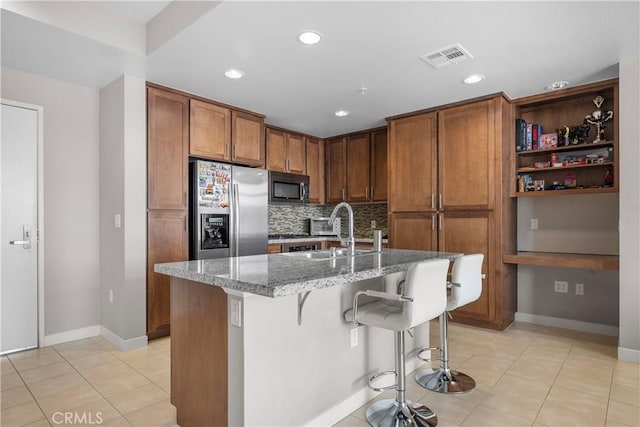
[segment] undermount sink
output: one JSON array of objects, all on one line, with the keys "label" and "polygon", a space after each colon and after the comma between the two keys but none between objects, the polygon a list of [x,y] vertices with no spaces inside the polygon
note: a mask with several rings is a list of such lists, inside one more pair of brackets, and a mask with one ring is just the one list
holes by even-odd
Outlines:
[{"label": "undermount sink", "polygon": [[[335,249],[335,253],[336,254],[332,255],[332,251],[328,250],[309,251],[291,252],[282,253],[282,255],[297,258],[301,258],[315,260],[323,260],[340,257],[345,257],[349,256],[348,249],[344,248]],[[356,248],[354,256],[363,255],[368,254],[376,252],[371,249],[360,249]]]}]

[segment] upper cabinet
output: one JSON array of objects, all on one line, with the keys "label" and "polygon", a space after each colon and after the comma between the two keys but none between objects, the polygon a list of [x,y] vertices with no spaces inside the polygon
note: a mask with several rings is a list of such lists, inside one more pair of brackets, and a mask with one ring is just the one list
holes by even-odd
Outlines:
[{"label": "upper cabinet", "polygon": [[326,202],[331,203],[338,203],[346,200],[347,155],[346,142],[346,138],[341,137],[326,140],[326,147],[325,171],[326,179]]},{"label": "upper cabinet", "polygon": [[391,120],[389,124],[390,143],[388,148],[389,212],[420,212],[436,210],[437,176],[437,114],[432,112]]},{"label": "upper cabinet", "polygon": [[371,139],[371,152],[370,173],[371,173],[369,194],[370,200],[375,202],[387,200],[387,128],[372,132],[370,137]]},{"label": "upper cabinet", "polygon": [[216,104],[194,99],[190,99],[190,148],[189,152],[191,156],[208,159],[237,163],[252,166],[264,167],[265,161],[264,135],[263,130],[264,124],[261,116],[233,110]]},{"label": "upper cabinet", "polygon": [[232,152],[231,162],[238,163],[250,166],[265,167],[265,157],[264,122],[262,117],[238,111],[232,111],[232,130],[231,134]]},{"label": "upper cabinet", "polygon": [[362,133],[348,136],[346,145],[347,151],[347,166],[346,197],[349,202],[362,202],[369,201],[370,185],[370,142],[369,133]]},{"label": "upper cabinet", "polygon": [[496,131],[501,128],[496,126],[495,105],[493,99],[440,110],[438,114],[438,209],[450,210],[463,209],[492,209],[494,205],[496,181],[495,170]]},{"label": "upper cabinet", "polygon": [[155,88],[149,87],[147,91],[147,109],[148,113],[147,132],[148,209],[187,209],[188,172],[189,134],[189,101],[187,97]]},{"label": "upper cabinet", "polygon": [[[519,99],[515,100],[517,124],[513,145],[515,153],[515,172],[511,184],[511,196],[532,197],[577,194],[617,192],[619,183],[618,151],[618,79],[605,81]],[[533,130],[534,125],[543,137],[535,138]]]},{"label": "upper cabinet", "polygon": [[267,155],[266,164],[268,170],[307,175],[306,156],[306,145],[304,136],[272,128],[266,128],[266,137]]},{"label": "upper cabinet", "polygon": [[343,201],[354,202],[381,202],[386,201],[387,193],[387,132],[386,128],[352,134],[327,140],[326,155],[326,169],[327,203]]},{"label": "upper cabinet", "polygon": [[309,203],[319,204],[323,204],[325,200],[325,159],[324,141],[317,138],[307,137],[306,140],[306,158],[307,174],[309,177],[309,190],[310,194],[309,199]]},{"label": "upper cabinet", "polygon": [[192,156],[225,161],[231,161],[231,111],[227,108],[221,107],[214,104],[193,99],[190,99],[190,148],[189,152]]}]

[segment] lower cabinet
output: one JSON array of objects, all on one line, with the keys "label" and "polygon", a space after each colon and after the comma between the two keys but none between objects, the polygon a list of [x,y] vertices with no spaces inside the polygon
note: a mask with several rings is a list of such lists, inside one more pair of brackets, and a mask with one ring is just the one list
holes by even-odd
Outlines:
[{"label": "lower cabinet", "polygon": [[500,244],[503,231],[495,217],[496,211],[478,210],[461,211],[404,213],[393,213],[389,215],[389,246],[396,249],[433,250],[468,254],[481,252],[485,255],[482,271],[485,276],[482,282],[483,289],[479,299],[456,310],[452,313],[454,321],[471,325],[502,330],[514,321],[516,306],[516,272],[513,266],[501,262]]},{"label": "lower cabinet", "polygon": [[437,214],[434,212],[422,212],[418,213],[393,213],[389,215],[389,247],[396,249],[427,250],[434,250],[437,246],[437,237],[436,226]]},{"label": "lower cabinet", "polygon": [[267,252],[270,254],[273,253],[281,253],[282,251],[282,245],[280,244],[268,244],[267,248]]},{"label": "lower cabinet", "polygon": [[159,338],[170,334],[170,280],[168,276],[159,274],[154,272],[154,264],[161,263],[183,261],[188,260],[187,210],[181,210],[172,211],[162,210],[148,211],[147,224],[147,334],[149,339]]}]

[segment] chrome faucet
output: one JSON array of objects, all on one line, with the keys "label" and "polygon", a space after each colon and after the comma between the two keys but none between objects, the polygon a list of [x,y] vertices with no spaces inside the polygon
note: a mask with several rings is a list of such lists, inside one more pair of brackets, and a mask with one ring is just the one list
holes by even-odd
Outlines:
[{"label": "chrome faucet", "polygon": [[354,216],[352,208],[347,202],[342,202],[336,205],[331,214],[328,223],[330,225],[332,225],[336,218],[338,210],[343,207],[347,209],[349,217],[349,236],[347,240],[343,239],[341,235],[341,229],[339,232],[338,237],[342,246],[347,246],[348,250],[348,254],[351,256],[355,256],[355,249],[354,226]]}]

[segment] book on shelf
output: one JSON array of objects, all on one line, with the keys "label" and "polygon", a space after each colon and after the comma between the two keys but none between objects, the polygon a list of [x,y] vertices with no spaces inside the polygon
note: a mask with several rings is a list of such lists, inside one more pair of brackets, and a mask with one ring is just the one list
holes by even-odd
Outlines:
[{"label": "book on shelf", "polygon": [[527,123],[523,119],[517,118],[515,124],[515,134],[516,148],[516,152],[525,151],[526,133]]}]

